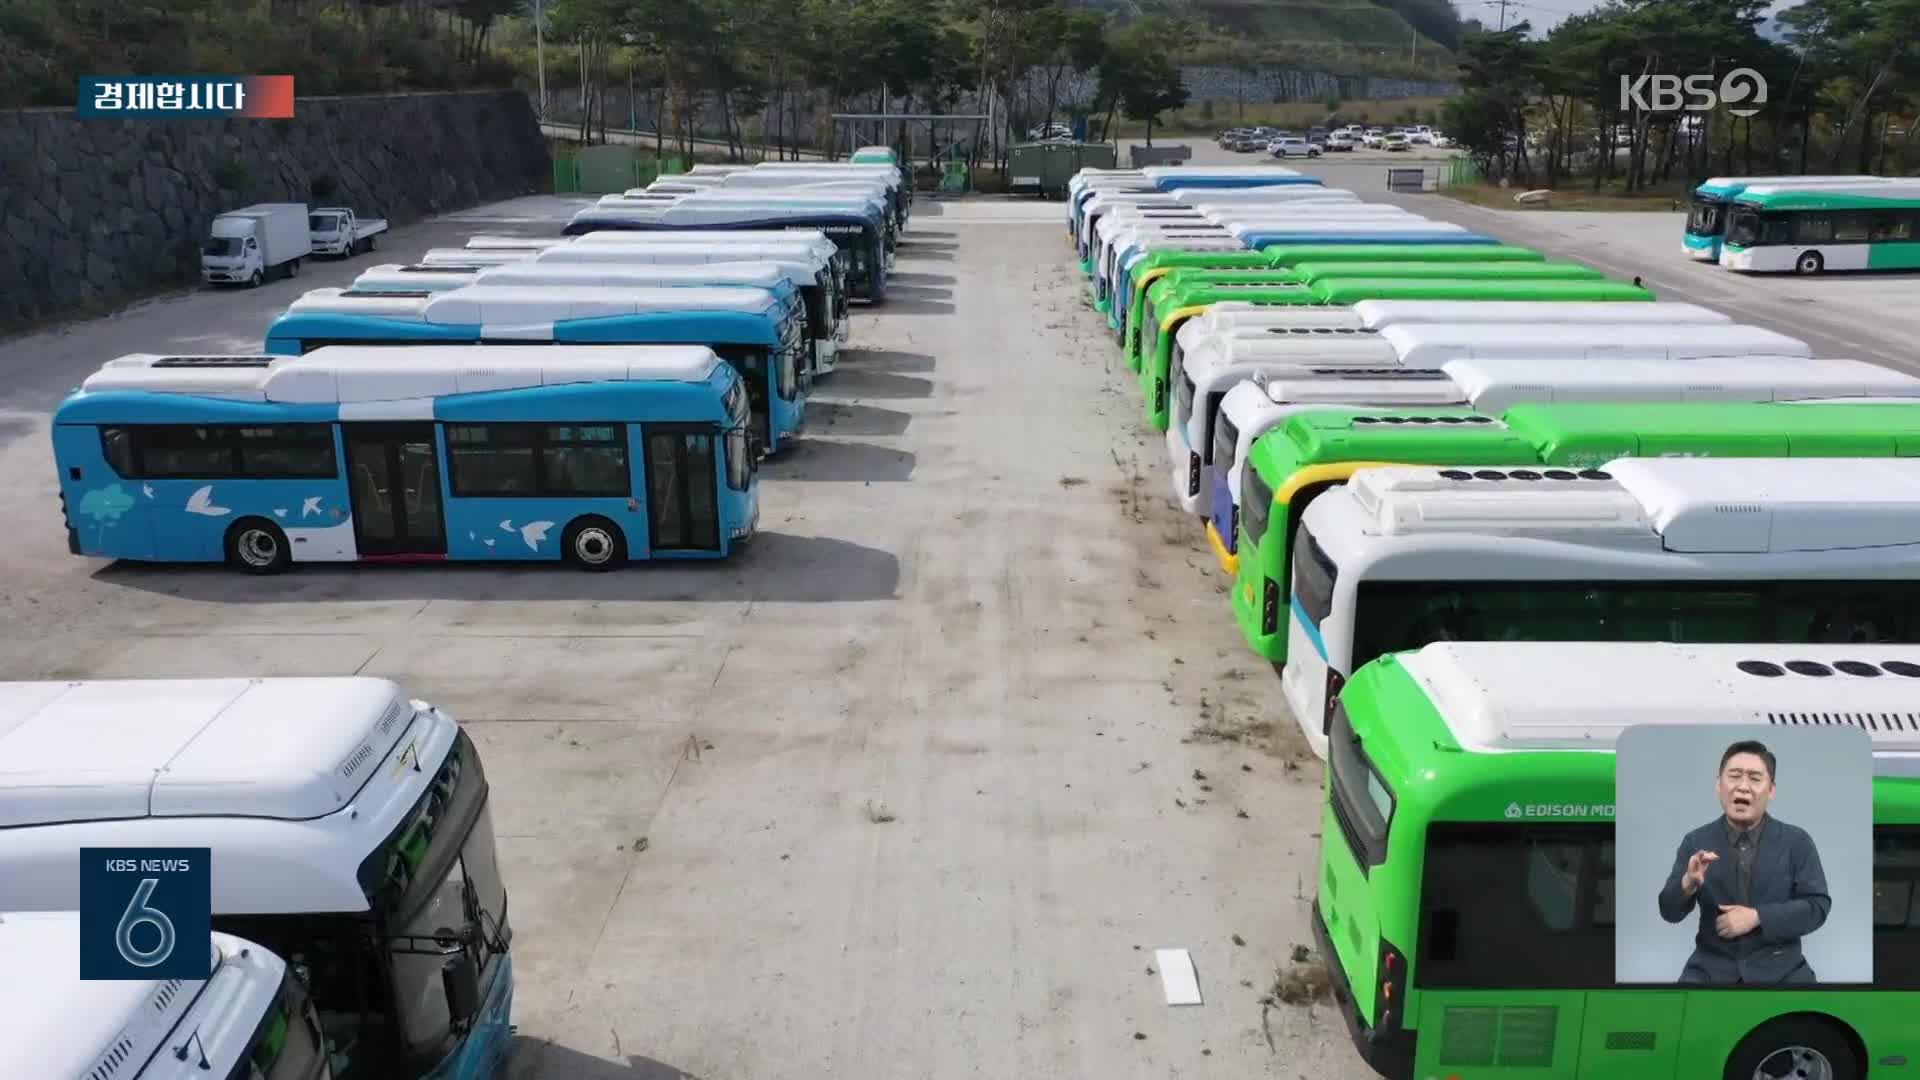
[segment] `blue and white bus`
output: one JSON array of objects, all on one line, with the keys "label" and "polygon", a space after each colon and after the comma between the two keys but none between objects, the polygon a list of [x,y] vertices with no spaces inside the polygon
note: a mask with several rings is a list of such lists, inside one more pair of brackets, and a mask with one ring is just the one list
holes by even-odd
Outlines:
[{"label": "blue and white bus", "polygon": [[568,561],[587,569],[606,569],[631,559],[722,558],[756,529],[758,494],[746,391],[737,372],[706,347],[603,346],[560,350],[538,346],[329,348],[298,357],[132,355],[108,362],[54,411],[52,435],[71,552],[85,556],[150,561],[223,561],[253,574],[283,571],[295,562]]},{"label": "blue and white bus", "polygon": [[[574,263],[492,258],[477,264],[384,264],[370,268],[354,279],[349,292],[440,292],[474,285],[567,288],[660,288],[713,286],[763,288],[800,313],[807,348],[803,355],[803,384],[831,369],[836,333],[825,298],[817,292],[813,267],[798,263],[742,262],[709,262],[673,264],[612,260]],[[812,291],[819,306],[807,302],[807,291]]]},{"label": "blue and white bus", "polygon": [[268,328],[265,352],[296,356],[327,345],[532,344],[683,344],[708,346],[737,368],[745,380],[753,415],[753,429],[769,453],[776,452],[803,428],[808,387],[803,383],[806,345],[798,313],[764,290],[740,287],[630,289],[473,286],[444,292],[366,293],[336,289],[310,290]]},{"label": "blue and white bus", "polygon": [[[413,265],[424,267],[487,267],[529,262],[545,266],[616,266],[681,267],[759,265],[776,267],[797,283],[807,314],[814,372],[821,375],[836,369],[838,353],[847,345],[850,335],[842,257],[824,236],[816,241],[824,253],[803,241],[705,245],[681,242],[646,243],[652,233],[600,233],[530,248],[492,246],[503,238],[478,238],[491,246],[429,249]],[[622,243],[589,243],[585,241],[613,237],[622,238]]]},{"label": "blue and white bus", "polygon": [[812,208],[790,205],[689,205],[692,197],[656,210],[593,205],[577,212],[562,232],[571,237],[607,231],[664,232],[751,230],[755,232],[781,228],[824,233],[847,258],[846,272],[850,295],[876,303],[884,301],[886,272],[885,226],[873,215],[851,208]]},{"label": "blue and white bus", "polygon": [[1719,262],[1729,216],[1734,201],[1750,187],[1765,186],[1789,189],[1845,186],[1873,183],[1881,178],[1867,175],[1819,175],[1783,176],[1710,177],[1695,189],[1683,234],[1683,252],[1697,261]]}]

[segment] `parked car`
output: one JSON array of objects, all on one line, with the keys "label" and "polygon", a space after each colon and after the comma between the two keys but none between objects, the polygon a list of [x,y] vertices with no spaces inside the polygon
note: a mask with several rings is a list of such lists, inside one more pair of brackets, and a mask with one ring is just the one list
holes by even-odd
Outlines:
[{"label": "parked car", "polygon": [[1035,141],[1042,141],[1062,139],[1070,139],[1074,136],[1071,126],[1064,123],[1055,122],[1029,129],[1028,138]]},{"label": "parked car", "polygon": [[1368,131],[1360,138],[1360,146],[1369,149],[1381,149],[1384,145],[1384,136],[1376,131]]},{"label": "parked car", "polygon": [[1383,139],[1384,149],[1388,151],[1407,151],[1411,149],[1411,143],[1409,138],[1406,134],[1399,132],[1386,134]]},{"label": "parked car", "polygon": [[1352,152],[1355,148],[1355,141],[1349,133],[1342,131],[1329,135],[1325,145],[1326,150],[1332,152]]},{"label": "parked car", "polygon": [[1276,158],[1301,157],[1311,158],[1320,156],[1321,149],[1305,139],[1297,137],[1287,137],[1274,140],[1268,147],[1270,153]]},{"label": "parked car", "polygon": [[1420,145],[1431,145],[1433,140],[1430,133],[1417,130],[1408,135],[1408,140],[1411,144]]},{"label": "parked car", "polygon": [[1436,148],[1449,148],[1453,146],[1452,140],[1440,132],[1434,132],[1431,136],[1431,144]]}]

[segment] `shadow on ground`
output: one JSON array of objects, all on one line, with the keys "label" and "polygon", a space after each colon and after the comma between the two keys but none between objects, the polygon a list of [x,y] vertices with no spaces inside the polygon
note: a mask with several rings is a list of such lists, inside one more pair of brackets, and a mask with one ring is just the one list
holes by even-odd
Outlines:
[{"label": "shadow on ground", "polygon": [[809,434],[845,436],[897,436],[902,434],[912,419],[911,414],[877,406],[822,400],[817,397],[807,402],[806,415]]},{"label": "shadow on ground", "polygon": [[506,1080],[703,1080],[694,1074],[644,1056],[627,1055],[624,1062],[608,1061],[546,1041],[523,1036],[514,1036],[505,1073]]},{"label": "shadow on ground", "polygon": [[869,365],[862,363],[851,363],[844,367],[840,367],[827,379],[820,384],[822,393],[830,392],[837,397],[855,397],[893,399],[926,398],[931,396],[934,384],[932,380],[880,370],[869,370]]},{"label": "shadow on ground", "polygon": [[[556,601],[645,602],[829,602],[893,598],[901,575],[895,554],[842,539],[761,531],[725,560],[635,563],[607,573],[586,573],[558,563],[527,564],[464,562],[435,565],[298,565],[285,574],[265,578],[243,574],[223,566],[115,562],[95,572],[97,582],[160,595],[218,603],[372,602],[408,599],[525,602]],[[912,472],[912,456],[869,446],[872,452],[906,458],[904,465],[879,455],[861,462],[857,452],[830,451],[820,455],[819,469],[869,475]],[[857,447],[865,444],[822,444]]]},{"label": "shadow on ground", "polygon": [[776,482],[901,482],[910,479],[917,457],[910,452],[868,443],[815,437],[799,440],[790,450],[783,450],[777,459],[769,459],[762,467],[763,478]]}]

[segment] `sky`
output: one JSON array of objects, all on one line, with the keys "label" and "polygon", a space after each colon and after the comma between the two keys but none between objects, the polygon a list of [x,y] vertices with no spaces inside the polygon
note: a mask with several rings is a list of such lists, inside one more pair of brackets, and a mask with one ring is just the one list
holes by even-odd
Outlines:
[{"label": "sky", "polygon": [[[1537,33],[1543,34],[1569,15],[1581,14],[1601,5],[1602,0],[1506,0],[1506,19],[1509,24],[1523,20],[1530,22]],[[1464,18],[1479,18],[1485,26],[1493,28],[1500,26],[1501,8],[1498,0],[1454,0],[1456,8]],[[1775,14],[1795,4],[1798,0],[1780,0],[1772,5],[1771,11]]]}]

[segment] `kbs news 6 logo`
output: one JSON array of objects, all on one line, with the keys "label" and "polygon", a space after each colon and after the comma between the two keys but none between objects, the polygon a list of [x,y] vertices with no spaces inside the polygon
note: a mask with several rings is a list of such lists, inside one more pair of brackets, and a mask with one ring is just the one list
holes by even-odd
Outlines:
[{"label": "kbs news 6 logo", "polygon": [[82,848],[80,854],[80,977],[90,980],[206,979],[211,969],[211,895],[210,848]]}]

